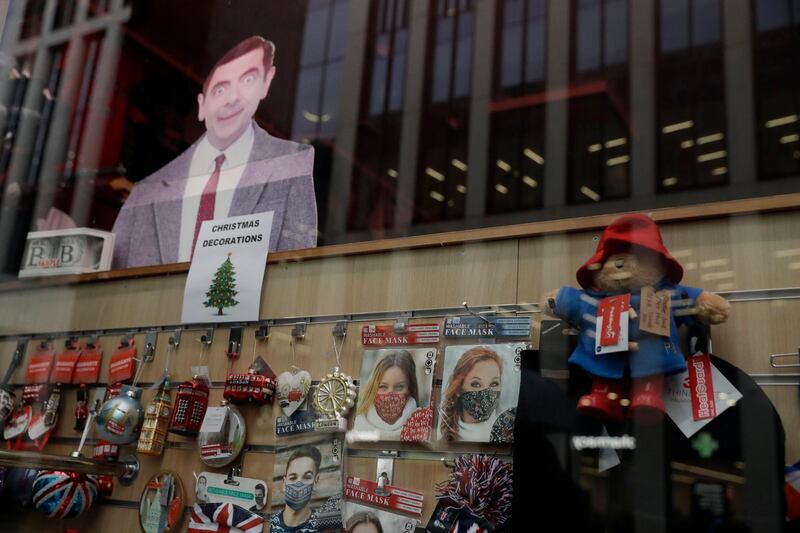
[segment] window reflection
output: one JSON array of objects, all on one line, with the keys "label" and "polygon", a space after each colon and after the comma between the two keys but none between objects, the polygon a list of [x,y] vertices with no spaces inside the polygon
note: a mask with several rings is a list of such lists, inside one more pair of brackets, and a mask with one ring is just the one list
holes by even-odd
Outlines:
[{"label": "window reflection", "polygon": [[800,175],[800,94],[800,72],[797,67],[797,51],[800,46],[800,0],[757,0],[755,4],[754,67],[757,108],[757,127],[759,147],[759,168],[761,177],[765,179]]},{"label": "window reflection", "polygon": [[629,172],[630,164],[628,76],[628,0],[576,0],[573,34],[574,52],[570,91],[569,110],[568,202],[579,204],[629,196]]},{"label": "window reflection", "polygon": [[486,210],[488,214],[502,213],[535,208],[541,206],[545,163],[544,157],[545,115],[546,2],[542,0],[508,0],[498,3],[497,20],[502,21],[498,42],[502,43],[498,65],[495,69],[494,97],[491,108],[490,154],[488,160],[488,174],[490,178],[486,192]]},{"label": "window reflection", "polygon": [[399,168],[399,155],[403,100],[407,65],[410,0],[381,0],[375,3],[370,13],[370,35],[367,47],[367,68],[363,79],[369,82],[364,91],[364,101],[359,122],[359,129],[348,213],[348,229],[352,231],[370,230],[376,235],[393,226]]},{"label": "window reflection", "polygon": [[723,50],[720,36],[721,6],[719,0],[661,0],[659,4],[659,32],[661,36],[658,59],[657,76],[659,171],[657,187],[660,192],[707,186],[716,186],[728,183],[728,155],[726,131]]},{"label": "window reflection", "polygon": [[464,217],[467,165],[467,150],[469,119],[469,96],[471,87],[472,39],[474,16],[472,0],[437,0],[431,22],[432,46],[428,55],[433,57],[428,63],[426,101],[421,129],[420,154],[417,175],[416,200],[413,219],[415,224]]}]

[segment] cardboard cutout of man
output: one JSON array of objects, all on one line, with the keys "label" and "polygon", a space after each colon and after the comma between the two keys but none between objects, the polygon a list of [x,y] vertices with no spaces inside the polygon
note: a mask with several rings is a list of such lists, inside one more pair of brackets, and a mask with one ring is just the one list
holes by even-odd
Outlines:
[{"label": "cardboard cutout of man", "polygon": [[202,221],[263,212],[274,211],[269,251],[316,247],[317,214],[313,180],[313,147],[275,138],[259,127],[252,118],[261,102],[267,95],[276,71],[273,63],[275,51],[274,43],[255,35],[239,43],[225,54],[211,70],[198,97],[198,119],[206,124],[206,134],[170,163],[137,184],[117,217],[112,231],[116,234],[113,267],[120,268],[190,261]]}]

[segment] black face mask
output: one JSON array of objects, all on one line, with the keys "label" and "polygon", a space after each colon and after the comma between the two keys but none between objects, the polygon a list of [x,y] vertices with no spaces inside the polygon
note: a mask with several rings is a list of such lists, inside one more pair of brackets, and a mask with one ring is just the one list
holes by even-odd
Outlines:
[{"label": "black face mask", "polygon": [[476,391],[471,391],[463,392],[460,397],[460,407],[479,422],[483,422],[489,418],[493,412],[500,395],[500,391],[489,388]]}]

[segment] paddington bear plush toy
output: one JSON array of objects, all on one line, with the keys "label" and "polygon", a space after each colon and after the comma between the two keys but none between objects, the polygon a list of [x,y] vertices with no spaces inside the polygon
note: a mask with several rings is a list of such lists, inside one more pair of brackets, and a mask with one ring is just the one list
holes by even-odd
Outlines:
[{"label": "paddington bear plush toy", "polygon": [[[664,246],[659,229],[651,218],[642,214],[620,216],[604,230],[595,253],[577,272],[577,280],[583,290],[565,287],[551,293],[542,305],[546,311],[569,322],[580,331],[577,345],[568,362],[586,370],[592,377],[592,391],[579,399],[578,411],[608,420],[620,421],[625,418],[627,408],[629,414],[663,412],[664,406],[661,396],[664,376],[686,371],[686,362],[680,348],[679,326],[698,320],[708,324],[722,323],[727,319],[731,304],[718,295],[695,288],[679,285],[684,269]],[[600,334],[604,342],[617,335],[621,343],[625,339],[622,321],[627,320],[627,344],[617,346],[615,351],[606,350],[598,339],[597,324],[601,315],[604,322]],[[640,314],[643,297],[647,298],[647,326],[640,324]],[[651,321],[660,323],[660,334],[652,333]]]}]

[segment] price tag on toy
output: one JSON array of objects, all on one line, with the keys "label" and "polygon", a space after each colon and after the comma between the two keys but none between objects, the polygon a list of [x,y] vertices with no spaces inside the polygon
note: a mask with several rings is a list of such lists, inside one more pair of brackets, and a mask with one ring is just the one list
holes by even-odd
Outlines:
[{"label": "price tag on toy", "polygon": [[651,285],[641,288],[640,318],[639,325],[640,330],[661,336],[670,337],[671,296],[669,291],[663,290],[657,292]]},{"label": "price tag on toy", "polygon": [[181,323],[234,322],[258,320],[261,296],[274,212],[261,213],[204,221],[198,235],[193,257],[184,292]]},{"label": "price tag on toy", "polygon": [[603,298],[599,301],[597,314],[595,344],[595,351],[598,355],[619,352],[628,350],[629,312],[630,306],[630,294],[626,294]]},{"label": "price tag on toy", "polygon": [[228,410],[226,407],[208,407],[199,432],[204,432],[213,433],[221,431],[225,422]]}]

